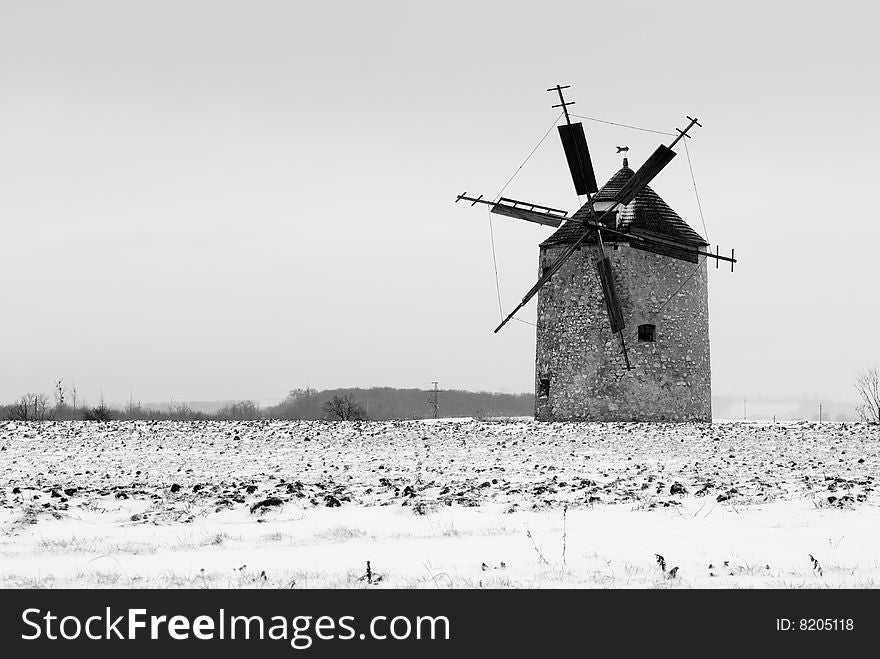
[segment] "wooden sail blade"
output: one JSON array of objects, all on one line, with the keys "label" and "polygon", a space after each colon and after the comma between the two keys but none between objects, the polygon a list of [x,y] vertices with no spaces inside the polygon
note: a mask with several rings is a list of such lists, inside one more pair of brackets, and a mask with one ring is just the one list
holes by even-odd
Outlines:
[{"label": "wooden sail blade", "polygon": [[627,205],[677,154],[668,147],[664,145],[660,145],[655,151],[626,183],[616,196],[616,200],[622,205]]},{"label": "wooden sail blade", "polygon": [[575,124],[560,125],[558,128],[563,147],[576,191],[579,196],[598,192],[598,187],[582,124],[574,123]]},{"label": "wooden sail blade", "polygon": [[631,246],[636,249],[658,254],[679,260],[695,263],[699,262],[697,253],[657,243],[637,241],[632,241]]},{"label": "wooden sail blade", "polygon": [[497,203],[524,207],[557,216],[564,219],[568,214],[566,211],[530,202],[517,200],[510,198],[500,197]]},{"label": "wooden sail blade", "polygon": [[489,210],[494,213],[528,221],[556,228],[567,218],[567,213],[562,210],[501,197]]},{"label": "wooden sail blade", "polygon": [[583,235],[576,241],[568,246],[556,260],[544,272],[537,282],[526,294],[521,301],[495,329],[493,333],[498,333],[513,317],[513,316],[531,300],[562,266],[567,260],[589,237],[595,229],[591,227],[584,231]]},{"label": "wooden sail blade", "polygon": [[625,328],[625,323],[622,312],[617,297],[612,275],[611,268],[610,259],[606,257],[597,262],[597,266],[612,333],[616,333]]},{"label": "wooden sail blade", "polygon": [[661,234],[639,227],[630,227],[630,234],[638,238],[629,242],[633,248],[663,255],[680,260],[696,263],[701,252],[693,247],[679,242]]},{"label": "wooden sail blade", "polygon": [[564,218],[530,210],[501,204],[497,204],[491,208],[491,212],[497,214],[524,220],[547,226],[555,227],[559,227]]}]

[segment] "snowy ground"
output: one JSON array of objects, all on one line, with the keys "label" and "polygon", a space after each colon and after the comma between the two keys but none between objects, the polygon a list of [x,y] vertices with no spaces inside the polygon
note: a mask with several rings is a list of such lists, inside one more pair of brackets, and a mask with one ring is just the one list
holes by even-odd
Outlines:
[{"label": "snowy ground", "polygon": [[[880,500],[874,490],[880,464],[880,429],[862,424],[554,424],[454,421],[338,424],[307,422],[157,422],[24,424],[0,422],[0,587],[120,586],[129,587],[880,587]],[[374,583],[363,579],[369,559]]]}]

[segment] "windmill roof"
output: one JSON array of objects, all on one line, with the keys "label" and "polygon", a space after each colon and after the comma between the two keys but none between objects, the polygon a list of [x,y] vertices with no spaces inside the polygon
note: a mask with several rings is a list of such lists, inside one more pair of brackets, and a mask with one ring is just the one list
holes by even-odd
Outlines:
[{"label": "windmill roof", "polygon": [[622,168],[615,173],[602,187],[593,197],[593,202],[610,201],[614,201],[617,195],[623,188],[626,182],[634,175],[634,171],[629,168],[627,159],[624,159]]},{"label": "windmill roof", "polygon": [[[647,185],[627,206],[619,207],[618,216],[618,229],[624,231],[634,227],[649,230],[667,236],[673,240],[695,246],[709,245],[707,241],[695,231]],[[589,204],[585,204],[557,229],[541,246],[547,246],[574,242],[582,235],[581,220],[590,216]],[[625,184],[635,174],[624,159],[624,164],[592,198],[594,202],[612,202]],[[615,240],[609,236],[608,240]]]}]

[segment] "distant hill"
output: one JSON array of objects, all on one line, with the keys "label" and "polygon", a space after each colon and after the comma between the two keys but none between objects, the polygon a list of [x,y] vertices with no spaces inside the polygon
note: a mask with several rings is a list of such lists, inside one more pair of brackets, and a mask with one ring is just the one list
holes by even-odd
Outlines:
[{"label": "distant hill", "polygon": [[[154,402],[140,403],[140,408],[146,411],[151,411],[168,412],[175,408],[183,406],[195,412],[200,412],[209,414],[213,414],[238,402],[237,400],[224,400],[220,401],[182,401]],[[113,406],[122,408],[126,407],[126,404]]]},{"label": "distant hill", "polygon": [[[322,419],[324,404],[335,396],[351,395],[363,407],[368,418],[376,420],[431,418],[432,411],[428,403],[428,391],[420,389],[401,389],[390,387],[342,388],[319,390],[309,388],[292,390],[281,403],[260,407],[259,415],[271,418],[300,419]],[[439,390],[439,411],[441,417],[467,417],[532,416],[534,412],[534,394],[530,392],[517,394],[452,390]],[[802,420],[818,421],[819,400],[790,397],[754,397],[746,399],[745,416],[750,420]],[[180,401],[142,404],[140,409],[147,413],[156,412],[160,415],[181,416],[181,410],[202,415],[216,415],[224,419],[237,400],[217,401]],[[743,397],[716,395],[713,399],[713,418],[718,419],[743,419]],[[855,402],[842,401],[822,401],[824,421],[854,421],[858,419]]]},{"label": "distant hill", "polygon": [[[294,389],[277,405],[261,405],[253,401],[230,400],[210,401],[175,401],[112,405],[112,417],[120,419],[256,419],[265,418],[314,420],[326,418],[325,405],[335,397],[350,396],[362,409],[367,419],[376,420],[432,418],[428,390],[385,387],[358,388],[311,389]],[[819,407],[822,403],[822,421],[850,422],[859,420],[856,402],[793,397],[747,397],[716,394],[713,398],[713,419],[746,420],[756,421],[819,420]],[[530,392],[517,394],[446,389],[438,391],[439,413],[440,417],[532,417],[534,413],[534,394]],[[48,396],[31,397],[38,402],[42,400],[39,416],[34,408],[28,410],[29,418],[65,420],[82,418],[88,410],[81,407],[74,409],[69,406],[51,407]],[[0,419],[21,417],[21,402],[14,404],[0,405]]]},{"label": "distant hill", "polygon": [[[362,407],[368,418],[375,420],[431,418],[433,412],[428,402],[428,391],[420,389],[400,389],[388,387],[346,388],[324,390],[300,389],[291,391],[287,398],[278,405],[264,408],[266,416],[289,419],[323,419],[323,405],[335,396],[351,395]],[[440,417],[467,417],[530,416],[534,414],[534,393],[513,394],[456,390],[439,390],[438,395]]]}]

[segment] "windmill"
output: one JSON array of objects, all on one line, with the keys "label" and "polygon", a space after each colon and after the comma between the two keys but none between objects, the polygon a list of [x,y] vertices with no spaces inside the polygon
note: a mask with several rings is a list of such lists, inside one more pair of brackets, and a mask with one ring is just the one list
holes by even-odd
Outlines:
[{"label": "windmill", "polygon": [[[572,217],[564,210],[503,197],[493,200],[470,196],[466,192],[457,196],[456,201],[470,201],[472,206],[478,203],[488,205],[490,212],[556,228],[564,223],[575,236],[550,265],[545,268],[537,282],[493,331],[498,332],[538,293],[582,246],[595,235],[598,257],[595,263],[610,331],[618,337],[626,369],[631,370],[626,341],[623,335],[626,323],[617,294],[612,262],[606,254],[604,237],[627,244],[632,248],[665,256],[674,259],[696,263],[700,257],[716,259],[716,269],[720,261],[730,262],[732,272],[735,261],[733,248],[729,257],[720,254],[717,247],[714,253],[700,249],[701,243],[695,244],[653,230],[647,226],[619,225],[617,219],[618,210],[631,204],[677,154],[673,149],[682,139],[690,139],[689,131],[695,126],[702,127],[697,118],[687,117],[689,122],[684,129],[676,129],[678,134],[669,145],[660,145],[638,170],[623,183],[610,200],[610,205],[599,213],[594,207],[593,195],[599,191],[582,123],[572,123],[568,108],[576,102],[564,100],[563,90],[571,87],[558,85],[546,91],[557,93],[560,102],[552,107],[561,109],[566,122],[557,127],[576,192],[580,196],[586,195],[587,203]],[[628,151],[628,147],[617,147],[619,153]]]}]

